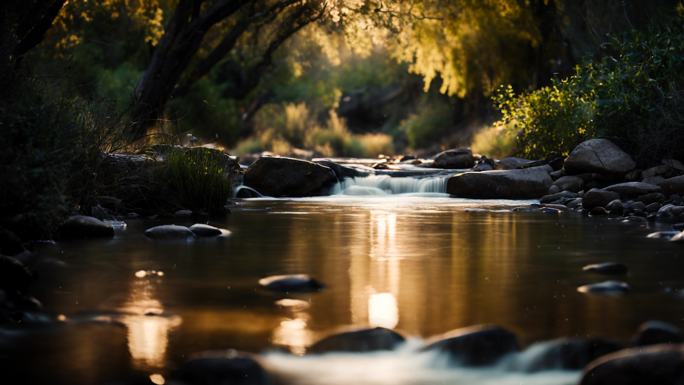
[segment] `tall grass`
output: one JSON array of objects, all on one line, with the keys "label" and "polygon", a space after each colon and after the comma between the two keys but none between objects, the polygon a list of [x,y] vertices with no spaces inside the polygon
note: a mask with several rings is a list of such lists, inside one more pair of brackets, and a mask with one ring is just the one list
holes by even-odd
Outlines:
[{"label": "tall grass", "polygon": [[230,177],[230,170],[222,158],[223,154],[213,150],[201,148],[184,149],[177,148],[171,150],[166,156],[166,164],[164,165],[163,176],[167,181],[170,192],[175,195],[178,203],[181,207],[213,213],[218,213],[222,212],[226,203],[232,192],[232,185]]}]

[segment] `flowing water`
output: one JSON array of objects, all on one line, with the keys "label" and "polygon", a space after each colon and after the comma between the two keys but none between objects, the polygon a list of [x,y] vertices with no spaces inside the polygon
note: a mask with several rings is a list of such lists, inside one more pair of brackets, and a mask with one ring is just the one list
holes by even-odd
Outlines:
[{"label": "flowing water", "polygon": [[[63,260],[65,267],[48,258],[38,267],[44,271],[34,293],[58,321],[24,331],[0,330],[0,361],[5,375],[22,377],[21,383],[81,385],[125,380],[130,372],[165,376],[194,351],[231,348],[260,353],[270,370],[288,377],[295,385],[395,385],[576,384],[579,372],[550,371],[530,374],[514,369],[541,348],[537,345],[490,368],[470,369],[447,366],[437,354],[416,352],[423,339],[455,328],[482,323],[496,323],[516,332],[524,346],[562,336],[599,336],[625,340],[643,320],[657,319],[683,325],[684,299],[679,294],[684,287],[682,246],[645,237],[653,229],[603,218],[587,218],[572,214],[550,215],[537,212],[514,212],[510,209],[530,202],[462,200],[445,196],[443,177],[394,179],[376,176],[342,184],[331,197],[282,200],[262,198],[239,201],[225,220],[210,223],[233,231],[230,238],[187,242],[156,242],[144,238],[143,230],[161,221],[130,221],[113,239],[65,243],[44,249],[43,256]],[[350,325],[395,328],[411,338],[397,351],[366,354],[334,354],[300,357],[314,340],[340,327]],[[577,293],[577,286],[605,279],[582,272],[583,264],[614,260],[629,265],[630,273],[623,278],[634,290],[625,296],[605,297]],[[265,275],[306,272],[328,285],[321,293],[290,296],[261,291],[256,281]],[[190,220],[176,219],[162,223],[191,224]]]}]

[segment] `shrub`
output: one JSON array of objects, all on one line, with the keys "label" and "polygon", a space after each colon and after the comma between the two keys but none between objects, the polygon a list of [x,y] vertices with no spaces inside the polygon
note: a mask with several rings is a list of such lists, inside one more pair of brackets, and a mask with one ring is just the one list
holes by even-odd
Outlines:
[{"label": "shrub", "polygon": [[419,112],[415,113],[411,115],[401,123],[401,130],[405,132],[410,146],[414,149],[428,147],[434,144],[436,140],[443,137],[453,125],[454,112],[452,107],[447,103],[434,102],[436,103],[426,103],[419,107]]},{"label": "shrub", "polygon": [[493,125],[482,129],[474,135],[471,145],[472,150],[477,153],[496,158],[501,158],[512,155],[516,152],[515,148],[516,138],[514,131],[508,127],[504,127]]},{"label": "shrub", "polygon": [[200,148],[185,149],[181,148],[173,148],[166,156],[166,162],[163,167],[161,176],[163,181],[166,181],[170,196],[177,198],[177,204],[181,207],[188,208],[199,211],[206,211],[210,213],[218,213],[222,212],[227,201],[232,194],[231,171],[225,160],[225,155],[215,150]]},{"label": "shrub", "polygon": [[509,87],[500,91],[494,100],[504,116],[496,125],[500,127],[509,126],[518,133],[517,144],[522,156],[543,157],[552,153],[566,154],[579,142],[587,138],[599,136],[611,139],[633,155],[643,165],[655,162],[665,157],[684,158],[684,102],[683,93],[684,79],[684,26],[680,17],[668,24],[641,32],[632,32],[622,38],[614,38],[604,45],[602,59],[578,66],[574,74],[566,79],[553,81],[551,85],[530,93],[516,96]]}]

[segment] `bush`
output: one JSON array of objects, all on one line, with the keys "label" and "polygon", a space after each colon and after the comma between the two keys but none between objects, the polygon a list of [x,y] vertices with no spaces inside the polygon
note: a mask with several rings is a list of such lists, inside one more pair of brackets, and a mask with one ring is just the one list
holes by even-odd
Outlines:
[{"label": "bush", "polygon": [[512,155],[517,151],[515,149],[516,137],[513,130],[508,127],[490,126],[482,129],[474,135],[471,147],[474,152],[490,157],[501,158]]},{"label": "bush", "polygon": [[226,155],[214,150],[201,148],[186,149],[182,148],[174,148],[166,154],[166,161],[162,170],[162,180],[168,184],[167,189],[171,191],[169,196],[176,197],[180,207],[192,209],[198,211],[206,211],[210,213],[219,213],[223,212],[225,204],[232,194],[231,169],[225,161]]},{"label": "bush", "polygon": [[86,207],[92,202],[95,177],[100,151],[112,143],[112,139],[99,116],[85,107],[81,100],[61,96],[55,87],[23,74],[14,74],[3,80],[3,94],[0,98],[0,125],[2,133],[0,137],[0,178],[2,186],[0,190],[0,226],[8,228],[24,239],[49,238],[68,212]]},{"label": "bush", "polygon": [[415,149],[428,147],[435,144],[435,141],[445,136],[453,126],[454,112],[453,108],[447,103],[441,102],[425,103],[419,107],[419,112],[413,114],[401,123],[401,130],[406,133],[410,147]]},{"label": "bush", "polygon": [[522,155],[532,157],[543,157],[552,153],[567,154],[578,142],[591,137],[605,137],[612,140],[636,157],[640,164],[650,164],[667,157],[684,158],[684,102],[682,93],[684,84],[684,25],[679,18],[663,27],[650,29],[643,32],[633,32],[622,38],[614,38],[604,46],[602,59],[579,66],[573,75],[566,79],[553,81],[551,85],[530,93],[516,96],[510,88],[503,89],[494,100],[504,116],[496,125],[511,127],[518,132],[517,144]]}]

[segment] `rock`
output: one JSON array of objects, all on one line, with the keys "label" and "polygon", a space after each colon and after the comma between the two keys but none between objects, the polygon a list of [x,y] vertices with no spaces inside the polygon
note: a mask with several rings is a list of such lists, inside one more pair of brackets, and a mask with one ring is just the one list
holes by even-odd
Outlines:
[{"label": "rock", "polygon": [[666,179],[659,184],[665,194],[669,195],[674,194],[684,194],[684,175],[679,175],[681,176],[677,176],[670,178]]},{"label": "rock", "polygon": [[622,220],[622,223],[630,224],[631,223],[640,224],[644,224],[644,225],[649,221],[645,218],[640,216],[631,215],[626,217]]},{"label": "rock", "polygon": [[588,211],[591,216],[600,216],[607,215],[609,214],[608,210],[603,207],[597,206]]},{"label": "rock", "polygon": [[622,202],[618,199],[615,199],[610,202],[606,205],[606,209],[612,214],[615,215],[622,215],[624,211],[624,206]]},{"label": "rock", "polygon": [[195,238],[195,234],[188,228],[184,226],[180,226],[171,224],[173,225],[161,225],[150,228],[146,230],[144,234],[149,238],[157,240],[182,240],[190,238]]},{"label": "rock", "polygon": [[631,157],[612,142],[606,139],[591,139],[581,143],[576,147],[572,151],[566,160],[564,166],[566,170],[569,174],[577,174],[587,172],[595,172],[603,174],[618,175],[623,175],[635,168],[636,164]]},{"label": "rock", "polygon": [[580,338],[563,338],[545,342],[531,346],[528,351],[536,350],[537,354],[527,356],[525,362],[521,362],[523,371],[532,372],[548,370],[579,370],[585,367],[589,363],[602,356],[612,353],[621,349],[619,344],[606,340],[595,338],[588,339]]},{"label": "rock", "polygon": [[654,239],[662,239],[669,240],[679,233],[679,231],[657,231],[659,232],[654,232],[647,235],[647,238]]},{"label": "rock", "polygon": [[401,334],[389,329],[378,327],[345,331],[327,336],[313,344],[308,350],[308,352],[317,354],[331,352],[365,352],[385,350],[392,350],[405,341],[405,339]]},{"label": "rock", "polygon": [[519,348],[515,334],[505,329],[498,326],[484,325],[478,325],[454,330],[444,335],[432,339],[421,351],[435,351],[447,354],[451,360],[459,364],[470,366],[480,366],[493,364],[504,356],[511,353],[517,352]]},{"label": "rock", "polygon": [[673,230],[680,231],[684,231],[684,223],[677,223],[672,225]]},{"label": "rock", "polygon": [[681,232],[673,236],[670,240],[670,242],[684,243],[684,231]]},{"label": "rock", "polygon": [[497,169],[508,170],[527,168],[536,166],[545,163],[542,161],[536,161],[523,158],[515,157],[505,157],[498,162]]},{"label": "rock", "polygon": [[659,176],[655,176],[653,177],[647,177],[642,179],[642,182],[646,183],[660,186],[663,181],[664,183],[665,179],[666,178]]},{"label": "rock", "polygon": [[577,176],[563,176],[554,181],[553,186],[557,186],[559,190],[563,191],[564,190],[575,192],[578,192],[582,190],[584,185],[584,180]]},{"label": "rock", "polygon": [[674,159],[663,159],[661,163],[679,172],[684,172],[684,163],[678,160]]},{"label": "rock", "polygon": [[657,345],[646,348],[636,348],[623,350],[604,356],[593,362],[585,369],[579,385],[680,385],[684,383],[684,348],[680,345]]},{"label": "rock", "polygon": [[676,222],[684,217],[684,206],[677,206],[670,204],[666,204],[659,209],[656,215],[658,220]]},{"label": "rock", "polygon": [[262,366],[253,356],[233,350],[226,351],[211,351],[195,354],[187,361],[174,373],[173,378],[179,380],[185,385],[270,385],[272,382],[267,373]]},{"label": "rock", "polygon": [[660,321],[648,321],[641,325],[632,340],[632,344],[635,346],[642,346],[662,344],[675,344],[684,342],[684,335],[679,327]]},{"label": "rock", "polygon": [[193,211],[191,210],[185,209],[181,209],[174,212],[174,214],[175,217],[185,218],[190,217],[193,215]]},{"label": "rock", "polygon": [[433,167],[437,168],[452,169],[464,169],[471,168],[476,164],[472,152],[469,148],[459,148],[457,149],[452,149],[441,152],[434,157]]},{"label": "rock", "polygon": [[639,201],[647,205],[653,203],[661,203],[665,201],[665,196],[661,193],[650,193],[642,195],[641,195],[636,199]]},{"label": "rock", "polygon": [[447,192],[455,197],[473,198],[526,199],[538,198],[546,194],[552,181],[549,175],[550,167],[545,166],[514,170],[501,170],[478,172],[468,172],[454,176],[448,179],[447,186]]},{"label": "rock", "polygon": [[619,275],[626,274],[628,270],[627,266],[623,264],[619,263],[611,262],[606,262],[604,263],[592,264],[584,266],[582,270],[586,272],[596,273],[600,274],[609,275]]},{"label": "rock", "polygon": [[324,159],[319,160],[314,160],[314,162],[320,165],[330,168],[335,174],[338,180],[341,181],[347,178],[354,178],[360,176],[367,176],[368,174],[355,169],[350,167],[343,166],[330,160]]},{"label": "rock", "polygon": [[642,178],[647,178],[661,176],[666,175],[671,172],[672,168],[670,166],[663,164],[656,166],[643,170],[641,174]]},{"label": "rock", "polygon": [[10,231],[0,227],[0,254],[10,256],[14,256],[26,251],[19,237]]},{"label": "rock", "polygon": [[87,216],[76,215],[68,218],[61,226],[58,231],[59,235],[62,239],[76,239],[99,238],[108,238],[114,236],[114,230],[112,226],[96,218]]},{"label": "rock", "polygon": [[325,287],[322,283],[311,277],[305,274],[294,274],[292,275],[278,275],[266,277],[259,280],[259,284],[268,290],[282,292],[316,292],[321,290]]},{"label": "rock", "polygon": [[641,182],[626,182],[612,185],[604,188],[604,190],[611,191],[618,193],[622,197],[634,197],[646,194],[653,193],[657,193],[661,191],[661,188],[658,186],[645,183]]},{"label": "rock", "polygon": [[540,203],[544,204],[545,203],[549,203],[558,201],[565,198],[566,199],[573,199],[578,197],[578,194],[574,192],[566,191],[563,191],[553,194],[546,195],[540,198]]},{"label": "rock", "polygon": [[657,213],[662,206],[660,203],[654,202],[649,204],[645,207],[646,212],[649,213]]},{"label": "rock", "polygon": [[582,203],[583,199],[581,198],[576,198],[572,200],[568,202],[567,202],[566,206],[571,209],[577,209],[582,207]]},{"label": "rock", "polygon": [[188,228],[195,236],[200,237],[215,237],[223,234],[227,231],[216,227],[205,224],[194,224]]},{"label": "rock", "polygon": [[7,293],[25,293],[32,279],[32,275],[26,267],[18,260],[12,257],[0,255],[0,289]]},{"label": "rock", "polygon": [[605,281],[598,283],[585,285],[578,287],[577,291],[581,293],[590,294],[606,294],[610,295],[621,294],[627,293],[631,288],[627,283],[618,281]]},{"label": "rock", "polygon": [[583,205],[584,209],[589,210],[593,209],[595,207],[606,207],[610,202],[614,200],[619,199],[619,194],[615,192],[609,191],[593,188],[585,193],[583,197]]},{"label": "rock", "polygon": [[261,157],[247,169],[244,178],[244,184],[265,195],[277,197],[289,196],[294,197],[323,195],[337,180],[335,173],[329,168],[312,162],[290,158],[276,157]]},{"label": "rock", "polygon": [[490,171],[494,169],[494,168],[490,163],[486,162],[479,162],[473,167],[473,171]]}]

